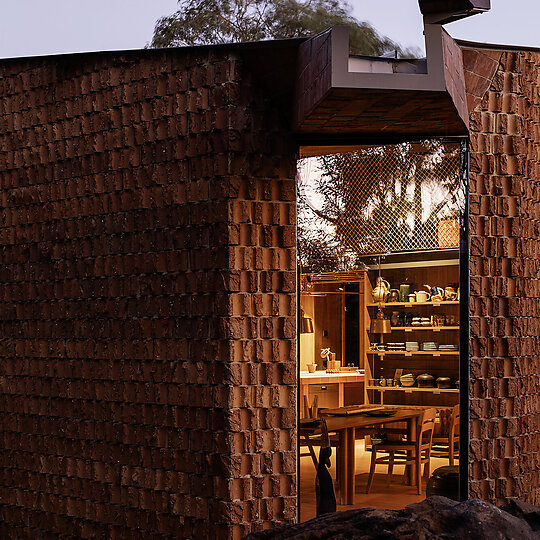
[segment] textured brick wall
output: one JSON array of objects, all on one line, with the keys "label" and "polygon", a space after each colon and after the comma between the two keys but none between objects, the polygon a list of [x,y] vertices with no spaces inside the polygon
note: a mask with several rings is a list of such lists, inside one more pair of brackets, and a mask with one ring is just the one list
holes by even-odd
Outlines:
[{"label": "textured brick wall", "polygon": [[464,50],[464,63],[471,116],[471,219],[471,383],[470,392],[471,424],[470,457],[471,495],[499,503],[515,497],[540,505],[540,185],[540,54],[531,52],[509,52]]},{"label": "textured brick wall", "polygon": [[226,538],[295,518],[294,215],[294,149],[282,131],[281,119],[251,82],[238,59],[223,50],[198,49],[189,53],[181,51],[86,55],[2,62],[0,70],[0,531],[3,538],[48,537],[158,538],[163,537]]},{"label": "textured brick wall", "polygon": [[[232,108],[229,121],[231,133],[230,142],[229,263],[228,280],[230,317],[226,320],[229,351],[227,378],[231,385],[229,397],[230,459],[227,472],[230,478],[231,502],[227,509],[234,536],[239,538],[251,530],[296,520],[296,215],[296,147],[289,130],[290,119],[281,119],[279,112],[255,90],[245,73],[237,76],[231,86],[231,98],[238,99],[238,105]],[[278,88],[281,82],[278,77],[274,82]]]}]

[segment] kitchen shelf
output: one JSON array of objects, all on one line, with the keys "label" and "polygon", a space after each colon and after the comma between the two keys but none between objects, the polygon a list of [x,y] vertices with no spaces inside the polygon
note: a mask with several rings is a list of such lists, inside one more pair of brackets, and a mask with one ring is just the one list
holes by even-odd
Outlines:
[{"label": "kitchen shelf", "polygon": [[411,356],[421,355],[434,356],[459,356],[459,351],[378,351],[370,350],[367,354],[374,354],[380,356],[392,355]]},{"label": "kitchen shelf", "polygon": [[[459,372],[461,353],[459,348],[462,321],[459,316],[460,300],[437,296],[424,302],[408,301],[419,299],[423,296],[401,297],[386,297],[387,302],[376,302],[372,294],[374,284],[369,278],[376,280],[378,267],[368,274],[364,296],[364,313],[366,318],[365,335],[366,350],[365,355],[366,378],[365,387],[365,402],[385,405],[387,401],[396,404],[415,406],[420,404],[433,407],[450,406],[459,401],[459,389],[430,387],[378,386],[379,377],[374,377],[375,373],[386,379],[395,377],[396,368],[402,368],[404,373],[410,371],[416,375],[420,373],[430,373],[434,377],[446,375],[456,378]],[[427,255],[418,255],[420,265],[410,266],[409,255],[402,255],[404,267],[388,268],[383,277],[398,290],[399,284],[408,283],[411,289],[418,290],[426,283],[445,283],[457,290],[459,279],[459,262],[456,257],[454,264],[443,264]],[[375,350],[382,341],[388,349],[388,342],[418,342],[419,350]],[[372,323],[378,310],[383,311],[385,319],[390,319],[383,333],[371,332]],[[438,342],[435,350],[424,350],[420,342]],[[438,349],[439,344],[454,345],[455,349]],[[415,324],[423,318],[426,326]]]},{"label": "kitchen shelf", "polygon": [[438,302],[428,301],[426,302],[396,302],[378,303],[374,302],[366,303],[366,307],[379,307],[379,304],[382,308],[387,307],[397,307],[401,306],[404,307],[427,306],[453,305],[459,305],[461,301],[442,301]]},{"label": "kitchen shelf", "polygon": [[408,393],[417,392],[424,392],[436,394],[445,393],[459,393],[460,390],[456,388],[450,389],[429,388],[407,387],[389,387],[375,386],[367,385],[366,388],[368,390],[375,390],[383,392],[390,391],[400,391]]},{"label": "kitchen shelf", "polygon": [[419,330],[431,330],[436,332],[440,331],[453,330],[459,330],[461,326],[412,326],[408,327],[396,326],[392,326],[391,329],[393,331],[400,331],[411,332]]}]

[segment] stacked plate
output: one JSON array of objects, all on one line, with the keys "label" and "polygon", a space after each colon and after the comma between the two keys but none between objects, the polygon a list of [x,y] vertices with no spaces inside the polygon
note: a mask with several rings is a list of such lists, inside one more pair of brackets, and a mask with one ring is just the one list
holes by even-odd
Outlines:
[{"label": "stacked plate", "polygon": [[413,317],[412,322],[412,326],[430,326],[431,324],[431,319],[428,317]]},{"label": "stacked plate", "polygon": [[442,351],[454,351],[458,350],[457,346],[452,344],[443,344],[439,345],[439,350]]},{"label": "stacked plate", "polygon": [[401,342],[397,342],[399,343],[387,343],[387,350],[390,351],[404,351],[405,349],[405,343]]},{"label": "stacked plate", "polygon": [[423,342],[422,345],[422,350],[425,351],[436,351],[437,349],[437,344],[434,342]]},{"label": "stacked plate", "polygon": [[418,342],[414,341],[410,341],[412,342],[406,342],[405,345],[405,350],[408,351],[417,351],[419,350],[419,346]]}]

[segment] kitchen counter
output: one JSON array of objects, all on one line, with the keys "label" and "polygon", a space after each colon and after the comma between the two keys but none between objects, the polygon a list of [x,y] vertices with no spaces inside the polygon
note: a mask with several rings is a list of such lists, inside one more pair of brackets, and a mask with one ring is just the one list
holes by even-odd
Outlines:
[{"label": "kitchen counter", "polygon": [[[341,407],[345,405],[345,386],[351,387],[364,382],[364,374],[363,370],[360,372],[356,371],[352,372],[328,373],[324,370],[319,370],[314,373],[310,373],[306,371],[300,371],[300,393],[301,407],[304,412],[304,416],[307,416],[306,404],[312,405],[312,400],[309,394],[319,394],[319,407]],[[328,391],[330,401],[322,400],[321,392]],[[363,403],[363,393],[359,393],[357,403]],[[335,387],[338,392],[332,392]]]},{"label": "kitchen counter", "polygon": [[301,371],[300,376],[301,384],[321,384],[327,382],[327,383],[346,382],[362,382],[364,379],[364,369],[360,372],[356,371],[352,372],[328,373],[324,370],[319,370],[314,373],[310,373],[306,371]]}]

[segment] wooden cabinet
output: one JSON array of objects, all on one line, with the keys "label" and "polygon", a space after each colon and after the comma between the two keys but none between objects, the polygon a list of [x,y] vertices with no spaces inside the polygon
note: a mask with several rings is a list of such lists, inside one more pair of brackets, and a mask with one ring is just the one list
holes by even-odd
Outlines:
[{"label": "wooden cabinet", "polygon": [[306,417],[306,412],[304,409],[304,395],[309,405],[313,404],[313,398],[318,395],[318,408],[334,408],[343,406],[363,403],[364,391],[364,374],[357,372],[347,372],[332,374],[328,374],[324,371],[318,371],[312,374],[305,372],[300,372],[300,398],[302,417]]},{"label": "wooden cabinet", "polygon": [[318,406],[321,408],[329,407],[328,408],[338,407],[340,400],[342,401],[339,390],[339,385],[336,383],[327,383],[323,384],[309,384],[307,394],[309,397],[309,402],[312,403],[315,396],[318,396]]}]

